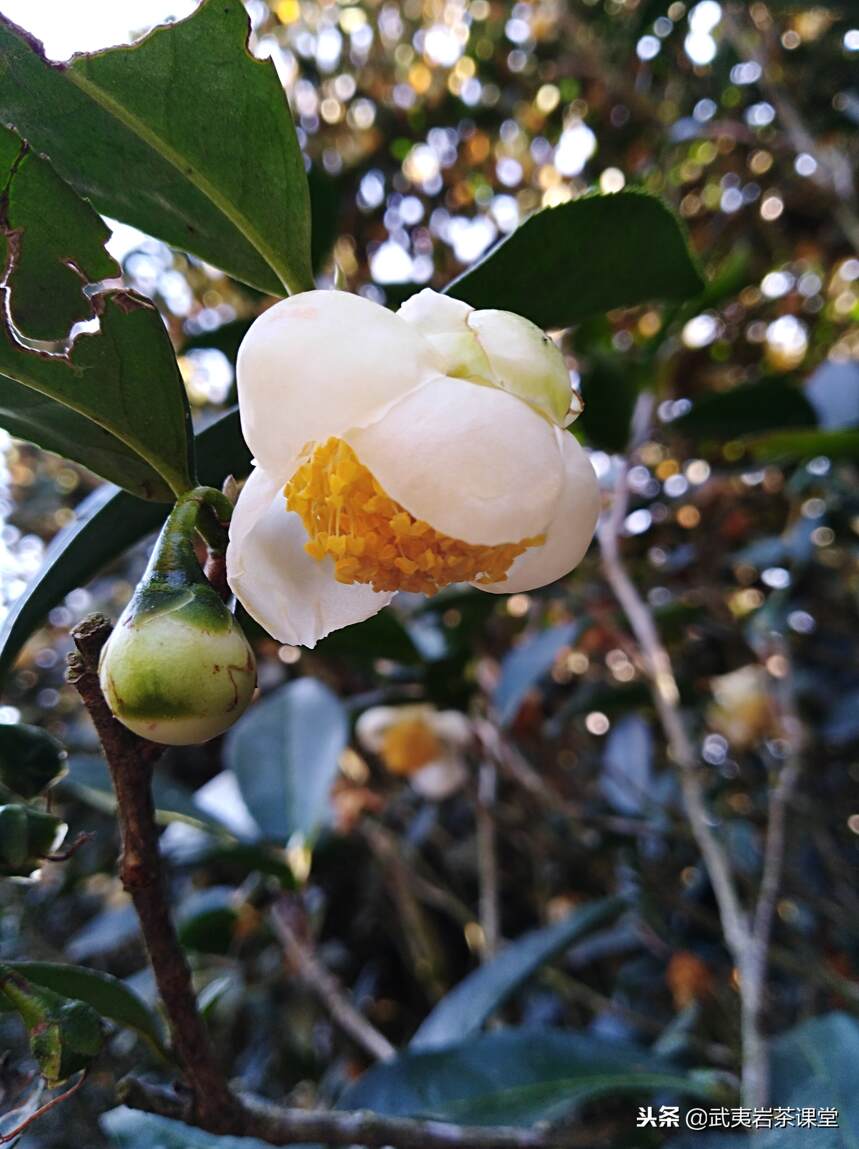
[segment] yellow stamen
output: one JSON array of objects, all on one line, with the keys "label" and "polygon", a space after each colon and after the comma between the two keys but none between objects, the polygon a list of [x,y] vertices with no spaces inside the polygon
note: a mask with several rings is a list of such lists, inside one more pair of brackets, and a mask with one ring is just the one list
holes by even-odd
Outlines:
[{"label": "yellow stamen", "polygon": [[283,488],[288,508],[301,516],[309,538],[304,550],[319,562],[329,554],[334,561],[335,578],[342,583],[370,583],[376,591],[406,590],[431,595],[448,584],[459,582],[494,583],[503,580],[514,560],[528,548],[544,543],[544,535],[492,546],[473,545],[442,534],[392,500],[346,442],[333,437],[313,451]]},{"label": "yellow stamen", "polygon": [[437,736],[431,727],[421,718],[413,718],[396,722],[384,732],[379,753],[387,769],[393,774],[400,776],[408,776],[437,758],[441,753],[441,745]]}]

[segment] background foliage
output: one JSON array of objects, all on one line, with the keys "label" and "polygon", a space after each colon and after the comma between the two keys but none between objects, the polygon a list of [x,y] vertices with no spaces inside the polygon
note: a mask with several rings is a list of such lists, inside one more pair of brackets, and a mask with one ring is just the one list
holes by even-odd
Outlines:
[{"label": "background foliage", "polygon": [[[581,299],[602,298],[586,259],[566,267],[567,292],[542,296],[518,258],[485,301],[515,307],[517,290],[545,325],[578,324],[564,342],[588,406],[578,426],[609,490],[640,390],[655,390],[659,421],[634,458],[623,548],[668,645],[708,774],[710,799],[744,889],[758,881],[768,780],[785,759],[776,699],[788,676],[805,730],[805,779],[794,805],[784,887],[779,901],[766,1025],[778,1038],[776,1076],[786,1104],[841,1105],[844,1127],[855,1103],[839,1080],[857,1049],[856,851],[859,844],[859,675],[856,582],[859,428],[855,23],[838,5],[749,5],[729,20],[717,4],[422,2],[378,5],[250,2],[253,53],[272,59],[289,94],[309,172],[314,224],[309,250],[292,268],[235,233],[228,267],[260,292],[216,271],[203,236],[190,257],[122,224],[109,245],[130,287],[155,301],[179,356],[203,471],[215,459],[241,474],[248,457],[221,415],[234,399],[232,366],[241,336],[280,278],[306,280],[307,257],[328,284],[336,262],[349,287],[393,305],[423,284],[446,285],[535,208],[568,205],[588,190],[636,186],[660,194],[684,220],[709,281],[702,299],[658,308],[620,291],[629,308],[582,321]],[[595,1140],[627,1145],[645,1066],[665,1099],[737,1070],[736,980],[629,635],[593,554],[568,581],[509,599],[453,591],[428,601],[403,595],[389,612],[305,651],[282,648],[255,632],[264,699],[222,743],[169,754],[157,777],[173,899],[220,1055],[249,1088],[298,1102],[391,1097],[461,1116],[463,1065],[534,1066],[537,1101],[513,1113],[509,1096],[483,1098],[485,1120],[532,1120],[577,1095]],[[62,681],[69,626],[90,608],[117,616],[143,566],[145,547],[102,565],[158,525],[162,506],[103,491],[87,470],[5,436],[1,592],[10,615],[58,532],[82,532],[83,545],[47,572],[49,615],[6,678],[2,721],[36,723],[70,749],[69,770],[53,804],[72,829],[96,834],[68,863],[46,866],[37,885],[2,884],[1,958],[72,962],[122,981],[87,981],[94,1004],[122,1024],[85,1092],[26,1136],[27,1146],[67,1145],[72,1121],[85,1142],[99,1145],[115,1079],[130,1067],[159,1069],[160,1022],[126,990],[153,1000],[133,915],[118,886],[110,788],[74,691]],[[351,722],[367,705],[412,700],[461,709],[489,722],[466,788],[440,804],[426,801],[355,744]],[[285,961],[267,910],[282,895],[299,933],[389,1040],[414,1054],[353,1084],[368,1058],[338,1031]],[[502,937],[524,941],[490,966],[485,919],[487,824],[494,828]],[[527,1032],[480,1034],[495,1019],[556,1028],[569,1049],[511,1049]],[[778,630],[791,654],[765,652],[763,671],[725,702],[720,677],[759,661],[762,638]],[[248,206],[237,189],[227,214],[287,227],[261,179]],[[125,1146],[156,1144],[155,1132],[113,1118],[112,1134]],[[625,1080],[632,1097],[609,1097],[576,1066]],[[481,756],[499,773],[496,798],[477,800]],[[482,303],[479,268],[453,288]],[[21,1055],[19,1026],[3,1015],[3,1043]],[[7,1098],[20,1086],[17,1056],[2,1067]],[[578,1086],[539,1073],[543,1064],[568,1066]],[[203,70],[218,65],[203,40],[190,46]],[[97,209],[113,215],[109,193],[88,188]],[[114,139],[138,163],[138,137]],[[139,484],[172,479],[140,465]],[[97,537],[86,524],[111,500]],[[82,70],[89,85],[126,82]],[[642,235],[615,235],[621,255]],[[670,1143],[668,1134],[650,1131],[641,1144]],[[64,175],[62,155],[36,140]]]}]

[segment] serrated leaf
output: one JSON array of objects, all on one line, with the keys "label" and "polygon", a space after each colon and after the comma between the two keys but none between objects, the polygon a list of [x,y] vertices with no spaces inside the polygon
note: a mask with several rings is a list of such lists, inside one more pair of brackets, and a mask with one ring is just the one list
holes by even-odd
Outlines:
[{"label": "serrated leaf", "polygon": [[34,154],[28,144],[10,129],[0,124],[0,262],[5,269],[12,260],[9,308],[13,324],[25,336],[36,341],[65,340],[73,324],[92,317],[92,305],[82,290],[87,284],[122,274],[119,267],[104,248],[111,232],[100,216],[62,181],[48,161]]},{"label": "serrated leaf", "polygon": [[[136,993],[121,981],[106,973],[78,966],[47,962],[9,961],[7,965],[35,985],[44,987],[62,996],[85,1002],[106,1018],[120,1025],[133,1029],[148,1041],[161,1056],[168,1057],[163,1044],[163,1029],[157,1016]],[[6,1007],[0,1001],[0,1010]]]},{"label": "serrated leaf", "polygon": [[681,225],[667,206],[654,197],[636,190],[609,195],[592,195],[535,213],[477,264],[447,286],[446,292],[478,308],[498,308],[524,315],[542,328],[563,328],[600,312],[657,300],[684,300],[701,294],[705,283],[690,252]]},{"label": "serrated leaf", "polygon": [[309,199],[302,157],[286,99],[272,62],[255,60],[247,47],[249,19],[240,0],[206,0],[189,19],[157,29],[138,43],[75,57],[65,65],[47,62],[40,45],[6,18],[0,18],[0,102],[5,116],[36,148],[47,153],[60,173],[101,212],[203,258],[238,279],[274,294],[311,288]]},{"label": "serrated leaf", "polygon": [[506,655],[502,663],[498,682],[493,693],[492,701],[502,725],[509,725],[515,718],[527,694],[550,670],[559,652],[574,641],[582,629],[580,621],[552,628],[527,638]]},{"label": "serrated leaf", "polygon": [[409,1048],[422,1051],[450,1045],[478,1031],[497,1009],[506,1001],[543,965],[571,946],[576,940],[613,921],[627,906],[622,898],[610,898],[593,903],[573,912],[556,924],[530,932],[505,947],[497,957],[468,975],[436,1005],[412,1037]]},{"label": "serrated leaf", "polygon": [[[42,567],[30,582],[24,594],[14,602],[0,629],[0,678],[6,673],[23,645],[53,607],[72,590],[87,583],[107,563],[160,527],[171,506],[140,500],[109,485],[96,491],[78,506],[76,521],[58,534],[47,549]],[[250,471],[251,457],[242,437],[237,408],[221,417],[195,437],[198,476],[201,483],[219,487],[229,473],[241,478]]]},{"label": "serrated leaf", "polygon": [[503,1124],[524,1125],[561,1118],[574,1106],[597,1097],[627,1093],[646,1094],[660,1089],[708,1097],[709,1089],[649,1050],[581,1034],[555,1030],[522,1028],[481,1035],[440,1050],[406,1053],[389,1062],[373,1067],[342,1095],[337,1106],[342,1109],[368,1109],[385,1114],[450,1120],[470,1124]]},{"label": "serrated leaf", "polygon": [[348,741],[348,724],[345,709],[335,694],[320,681],[307,677],[291,682],[256,703],[227,734],[224,747],[224,765],[234,772],[248,808],[265,836],[284,845],[297,833],[310,842],[330,817],[330,789],[338,770],[339,758]]},{"label": "serrated leaf", "polygon": [[[114,291],[83,296],[84,286],[119,270],[102,246],[109,234],[101,218],[15,133],[0,127],[0,240],[4,265],[0,321],[0,403],[6,430],[72,459],[144,498],[164,499],[194,484],[190,416],[185,389],[166,328],[153,304],[132,292]],[[101,330],[80,335],[66,352],[46,353],[22,342],[22,338],[65,341],[75,321],[98,317]]]}]

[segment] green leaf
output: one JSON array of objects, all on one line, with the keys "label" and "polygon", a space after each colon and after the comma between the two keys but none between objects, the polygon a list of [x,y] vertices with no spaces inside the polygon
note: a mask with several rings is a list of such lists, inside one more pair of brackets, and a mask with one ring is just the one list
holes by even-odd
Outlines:
[{"label": "green leaf", "polygon": [[111,232],[96,212],[64,183],[46,160],[34,154],[27,143],[12,130],[0,124],[0,262],[5,269],[11,252],[13,260],[9,306],[12,322],[23,335],[34,340],[65,340],[73,324],[92,318],[92,305],[82,290],[89,283],[120,275],[120,268],[104,249]]},{"label": "green leaf", "polygon": [[348,724],[345,709],[335,694],[317,679],[307,677],[294,680],[256,703],[226,735],[224,751],[224,764],[236,774],[243,798],[266,838],[285,844],[297,833],[310,842],[330,817],[330,790],[338,769],[339,758],[348,741]]},{"label": "green leaf", "polygon": [[[103,1016],[119,1025],[133,1029],[149,1043],[164,1058],[168,1057],[163,1044],[163,1028],[157,1015],[124,983],[108,974],[83,967],[49,962],[12,961],[5,963],[36,986],[44,987],[60,995],[87,1003]],[[0,1001],[0,1010],[7,1007]]]},{"label": "green leaf", "polygon": [[813,427],[816,423],[815,411],[800,389],[779,378],[769,378],[760,382],[739,386],[727,391],[708,395],[696,401],[691,411],[674,421],[670,426],[681,433],[699,436],[736,437],[788,427]]},{"label": "green leaf", "polygon": [[563,328],[600,312],[656,300],[683,300],[697,295],[704,289],[704,281],[688,248],[680,223],[663,202],[640,191],[626,191],[612,195],[592,195],[535,213],[484,258],[445,288],[448,293],[478,308],[506,309],[525,316],[542,328]]},{"label": "green leaf", "polygon": [[582,622],[575,622],[552,628],[528,638],[506,655],[501,665],[500,676],[494,691],[492,701],[502,725],[509,725],[515,718],[527,694],[548,673],[561,650],[575,641],[582,629]]},{"label": "green leaf", "polygon": [[[170,510],[170,505],[147,502],[105,485],[77,506],[77,520],[58,534],[47,549],[43,565],[22,596],[15,601],[0,629],[0,678],[4,675],[26,641],[51,609],[72,590],[85,584],[107,563],[160,527]],[[245,476],[250,470],[251,456],[242,438],[237,408],[221,417],[195,437],[198,476],[202,484],[218,487],[228,475]]]},{"label": "green leaf", "polygon": [[848,429],[827,431],[810,429],[791,431],[776,431],[755,437],[747,442],[747,446],[755,457],[764,461],[797,462],[819,456],[824,456],[837,461],[859,461],[859,430]]},{"label": "green leaf", "polygon": [[[790,1109],[835,1109],[838,1113],[838,1127],[810,1129],[804,1134],[796,1128],[775,1129],[758,1132],[753,1139],[754,1149],[796,1149],[800,1143],[819,1149],[859,1149],[859,1093],[856,1089],[856,1067],[859,1060],[859,1021],[843,1013],[833,1012],[804,1022],[773,1040],[771,1044],[771,1072],[770,1105]],[[717,1142],[691,1135],[672,1143],[672,1149],[747,1149],[750,1140],[743,1135],[731,1136],[720,1135]]]},{"label": "green leaf", "polygon": [[169,499],[172,494],[170,487],[157,470],[110,432],[72,409],[0,373],[0,425],[13,436],[36,444],[42,448],[86,466],[96,474],[144,498]]},{"label": "green leaf", "polygon": [[0,102],[5,116],[36,148],[49,154],[57,170],[102,213],[135,226],[223,269],[234,277],[273,294],[311,288],[309,199],[303,162],[286,99],[272,62],[255,60],[248,49],[249,19],[240,0],[206,0],[189,19],[157,29],[137,44],[75,57],[66,64],[48,63],[39,44],[7,19],[0,19]]},{"label": "green leaf", "polygon": [[177,1121],[125,1107],[117,1107],[103,1114],[99,1119],[100,1125],[117,1149],[195,1149],[270,1149],[263,1142],[250,1138],[215,1135]]},{"label": "green leaf", "polygon": [[524,1125],[561,1118],[574,1106],[601,1096],[666,1090],[710,1097],[710,1088],[646,1049],[576,1033],[544,1029],[521,1028],[481,1035],[437,1051],[406,1053],[392,1061],[373,1067],[342,1095],[337,1106],[342,1109],[368,1109],[385,1114],[432,1118],[466,1123]]},{"label": "green leaf", "polygon": [[454,1043],[480,1030],[483,1025],[542,965],[556,957],[580,938],[613,921],[626,907],[627,903],[621,898],[610,898],[593,903],[573,912],[561,921],[551,926],[532,931],[506,946],[496,958],[472,972],[438,1003],[413,1036],[409,1046],[413,1051],[440,1048]]},{"label": "green leaf", "polygon": [[584,408],[575,425],[575,431],[583,430],[588,445],[613,453],[621,453],[627,448],[633,412],[638,394],[638,384],[632,369],[618,358],[602,355],[593,357],[590,363],[582,372],[581,392]]},{"label": "green leaf", "polygon": [[0,783],[22,798],[31,799],[39,795],[63,775],[66,769],[66,753],[61,744],[42,729],[24,724],[1,724],[0,729]]},{"label": "green leaf", "polygon": [[[5,275],[0,302],[0,407],[7,430],[76,461],[144,498],[163,499],[194,484],[190,416],[185,389],[168,334],[154,305],[131,292],[113,291],[84,296],[85,285],[119,271],[103,248],[108,232],[101,218],[64,183],[46,160],[35,155],[16,134],[0,127],[0,239]],[[75,322],[95,317],[101,322],[98,334],[81,334],[64,354],[39,351],[20,338],[65,340]]]}]

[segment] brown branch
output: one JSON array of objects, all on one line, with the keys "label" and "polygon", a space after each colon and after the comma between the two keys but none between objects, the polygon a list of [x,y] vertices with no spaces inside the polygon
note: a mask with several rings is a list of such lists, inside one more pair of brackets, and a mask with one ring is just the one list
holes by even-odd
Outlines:
[{"label": "brown branch", "polygon": [[[578,1144],[584,1145],[580,1131],[482,1127],[471,1127],[440,1121],[392,1117],[367,1111],[326,1112],[283,1108],[244,1094],[241,1098],[245,1117],[245,1135],[279,1146],[304,1143],[320,1143],[329,1146],[361,1146],[371,1149],[393,1146],[397,1149],[569,1149]],[[188,1121],[187,1102],[173,1091],[148,1085],[135,1078],[127,1078],[119,1084],[120,1099],[128,1106],[180,1121]]]},{"label": "brown branch", "polygon": [[135,907],[158,988],[167,1013],[173,1045],[192,1091],[194,1117],[201,1126],[215,1133],[235,1130],[240,1108],[214,1058],[206,1028],[197,1009],[190,969],[171,920],[163,878],[151,786],[152,767],[163,748],[135,736],[113,717],[102,694],[98,676],[99,655],[111,632],[110,622],[96,614],[81,623],[71,632],[79,653],[70,655],[67,679],[75,686],[91,717],[103,747],[115,789],[122,846],[119,868],[121,880]]},{"label": "brown branch", "polygon": [[388,1061],[396,1057],[396,1049],[357,1009],[335,977],[317,959],[310,946],[302,941],[290,921],[290,907],[285,897],[273,907],[271,914],[272,927],[288,959],[296,968],[300,976],[324,1007],[335,1024],[361,1048],[375,1060]]}]

